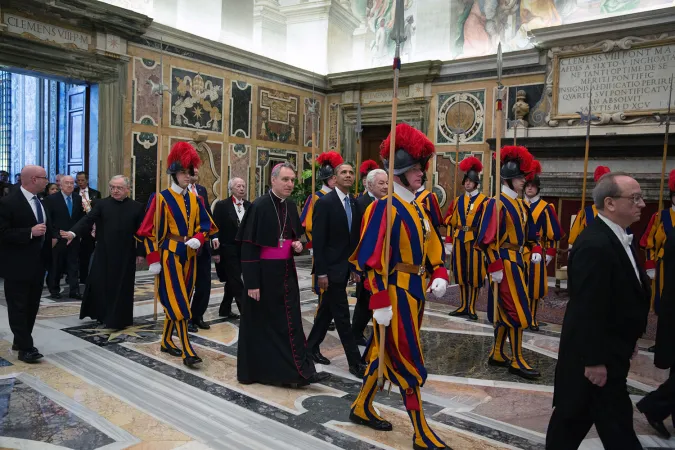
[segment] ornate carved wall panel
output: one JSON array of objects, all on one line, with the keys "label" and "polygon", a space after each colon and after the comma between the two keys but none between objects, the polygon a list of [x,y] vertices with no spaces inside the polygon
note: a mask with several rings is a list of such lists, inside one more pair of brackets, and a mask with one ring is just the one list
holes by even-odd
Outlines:
[{"label": "ornate carved wall panel", "polygon": [[151,125],[157,125],[159,121],[159,110],[160,96],[153,94],[152,91],[153,85],[158,85],[161,81],[161,71],[159,63],[151,59],[149,59],[133,57],[132,102],[132,111],[133,123]]},{"label": "ornate carved wall panel", "polygon": [[257,147],[256,152],[256,167],[255,171],[256,183],[256,196],[259,196],[268,191],[270,184],[270,177],[272,168],[278,163],[291,162],[297,169],[298,156],[298,152],[289,150],[268,148],[264,147]]},{"label": "ornate carved wall panel", "polygon": [[204,130],[219,133],[223,132],[223,122],[222,118],[223,104],[224,80],[222,78],[171,66],[171,126],[175,128],[182,128]]},{"label": "ornate carved wall panel", "polygon": [[250,164],[251,146],[242,144],[234,144],[230,143],[228,151],[228,181],[236,177],[244,180],[248,187],[250,184]]},{"label": "ornate carved wall panel", "polygon": [[460,143],[471,144],[484,142],[485,104],[485,89],[472,91],[451,93],[442,93],[438,95],[438,109],[436,131],[436,144],[453,144],[457,141],[455,131],[459,128]]},{"label": "ornate carved wall panel", "polygon": [[132,159],[131,163],[132,171],[132,198],[144,204],[148,202],[151,194],[155,192],[156,184],[157,138],[157,134],[147,133],[133,132],[131,136],[132,138]]},{"label": "ornate carved wall panel", "polygon": [[314,114],[314,127],[316,131],[317,146],[320,147],[321,138],[320,137],[320,126],[319,126],[321,119],[321,103],[318,99],[304,98],[304,112],[303,145],[306,147],[312,147],[312,117]]},{"label": "ornate carved wall panel", "polygon": [[259,140],[274,142],[280,142],[290,144],[298,144],[298,135],[299,131],[298,127],[299,97],[282,91],[259,87],[258,90],[258,109],[256,125],[256,132]]},{"label": "ornate carved wall panel", "polygon": [[231,85],[230,112],[230,135],[242,138],[251,138],[252,105],[252,86],[246,82],[238,81],[232,81]]}]

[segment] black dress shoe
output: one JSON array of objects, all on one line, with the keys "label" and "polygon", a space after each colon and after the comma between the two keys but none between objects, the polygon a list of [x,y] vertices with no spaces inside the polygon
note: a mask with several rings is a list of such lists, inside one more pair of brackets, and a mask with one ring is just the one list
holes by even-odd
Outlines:
[{"label": "black dress shoe", "polygon": [[529,327],[531,331],[538,332],[540,331],[540,327],[537,325],[532,325]]},{"label": "black dress shoe", "polygon": [[456,317],[469,315],[469,313],[466,309],[462,311],[461,312],[458,308],[457,310],[450,312],[449,315],[452,316]]},{"label": "black dress shoe", "polygon": [[62,297],[60,293],[53,293],[49,295],[50,300],[51,299],[61,299]]},{"label": "black dress shoe", "polygon": [[504,361],[499,361],[493,358],[494,357],[489,357],[488,361],[488,365],[490,366],[503,367],[509,367],[511,363],[511,361],[507,359]]},{"label": "black dress shoe", "polygon": [[647,349],[648,352],[653,353],[655,352],[655,345],[651,346]]},{"label": "black dress shoe", "polygon": [[361,425],[364,425],[377,431],[391,431],[393,428],[391,423],[387,421],[378,419],[370,420],[363,419],[351,412],[349,418],[351,422]]},{"label": "black dress shoe", "polygon": [[360,337],[355,339],[357,346],[367,346],[367,341],[365,337],[363,336]]},{"label": "black dress shoe", "polygon": [[38,362],[39,359],[43,358],[43,355],[38,352],[34,347],[33,349],[26,351],[19,351],[18,358],[19,360],[30,364]]},{"label": "black dress shoe", "polygon": [[233,313],[234,312],[223,313],[219,312],[219,316],[222,317],[230,319],[237,319],[240,317],[239,314]]},{"label": "black dress shoe", "polygon": [[188,367],[192,368],[197,364],[201,363],[202,359],[196,356],[186,356],[183,360],[183,364],[187,366]]},{"label": "black dress shoe", "polygon": [[182,352],[180,349],[171,347],[167,347],[161,346],[160,348],[161,352],[166,353],[167,353],[171,356],[177,357],[181,357],[182,356]]},{"label": "black dress shoe", "polygon": [[199,329],[198,328],[196,324],[191,321],[190,321],[187,326],[188,332],[197,333]]},{"label": "black dress shoe", "polygon": [[19,350],[18,346],[15,345],[17,344],[12,344],[11,349],[13,351],[17,351]]},{"label": "black dress shoe", "polygon": [[450,448],[446,446],[438,447],[437,446],[423,447],[415,443],[413,443],[413,450],[434,450],[447,449],[451,450]]},{"label": "black dress shoe", "polygon": [[516,375],[529,380],[533,380],[538,379],[541,375],[537,370],[533,369],[529,369],[517,368],[509,366],[509,373]]},{"label": "black dress shoe", "polygon": [[358,378],[362,378],[365,376],[366,366],[363,364],[357,364],[349,367],[349,371],[350,373]]},{"label": "black dress shoe", "polygon": [[330,364],[330,360],[321,354],[320,351],[312,352],[311,356],[314,362],[320,364],[324,365],[328,365]]},{"label": "black dress shoe", "polygon": [[204,321],[203,318],[198,319],[200,320],[195,321],[196,326],[201,329],[207,330],[211,328],[209,324]]},{"label": "black dress shoe", "polygon": [[328,331],[335,331],[336,327],[335,329],[335,323],[333,322],[331,322],[328,327]]},{"label": "black dress shoe", "polygon": [[478,318],[477,314],[473,313],[469,313],[468,316],[469,319],[472,320],[478,320]]},{"label": "black dress shoe", "polygon": [[324,372],[317,372],[306,380],[310,383],[319,383],[327,380],[331,377],[330,373]]},{"label": "black dress shoe", "polygon": [[665,439],[669,439],[671,436],[669,432],[664,425],[663,421],[656,420],[648,415],[650,414],[643,413],[645,416],[649,424],[658,434],[660,436]]},{"label": "black dress shoe", "polygon": [[69,298],[79,300],[83,300],[83,296],[79,293],[73,293],[68,295]]}]

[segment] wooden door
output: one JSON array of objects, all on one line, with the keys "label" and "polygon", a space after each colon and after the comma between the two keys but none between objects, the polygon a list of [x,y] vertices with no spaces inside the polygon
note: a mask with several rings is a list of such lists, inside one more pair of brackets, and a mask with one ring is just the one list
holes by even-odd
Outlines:
[{"label": "wooden door", "polygon": [[383,126],[363,126],[361,161],[371,159],[377,162],[382,168],[382,164],[379,152],[381,143],[386,139],[390,131],[390,126],[383,125]]},{"label": "wooden door", "polygon": [[75,176],[77,172],[86,170],[86,164],[88,152],[87,125],[87,86],[75,85],[70,87],[66,94],[67,98],[67,148],[65,165],[67,174]]}]

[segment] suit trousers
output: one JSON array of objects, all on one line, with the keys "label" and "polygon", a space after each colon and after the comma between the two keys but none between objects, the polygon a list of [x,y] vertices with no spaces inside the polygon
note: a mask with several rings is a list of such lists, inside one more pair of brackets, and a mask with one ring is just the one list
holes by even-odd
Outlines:
[{"label": "suit trousers", "polygon": [[221,265],[224,276],[225,286],[223,299],[219,309],[219,316],[226,316],[230,314],[232,310],[232,304],[233,298],[241,314],[241,302],[243,298],[244,288],[241,269],[240,257],[234,246],[231,248],[225,248],[221,254]]},{"label": "suit trousers", "polygon": [[639,411],[647,415],[653,420],[662,421],[673,413],[675,421],[675,404],[675,371],[671,367],[669,378],[654,391],[651,392],[637,403],[637,407]]},{"label": "suit trousers", "polygon": [[60,292],[60,281],[63,273],[67,273],[67,279],[69,284],[70,294],[79,293],[79,280],[78,276],[79,262],[79,253],[80,249],[79,240],[75,239],[68,245],[66,240],[60,239],[52,250],[52,263],[47,278],[47,284],[51,294],[56,294]]},{"label": "suit trousers", "polygon": [[347,284],[346,278],[345,281],[340,283],[330,282],[328,288],[323,292],[320,303],[313,326],[307,341],[307,347],[310,352],[317,352],[327,333],[331,320],[334,320],[336,329],[338,333],[350,367],[360,364],[361,356],[352,331],[350,321],[349,307],[346,290]]},{"label": "suit trousers", "polygon": [[81,284],[86,284],[87,277],[88,277],[92,254],[93,254],[95,247],[95,238],[91,236],[90,232],[86,232],[82,237],[80,242],[79,259],[79,275]]},{"label": "suit trousers", "polygon": [[593,386],[590,390],[590,397],[587,401],[583,410],[574,409],[570,411],[556,407],[549,423],[546,439],[546,450],[572,450],[578,448],[594,424],[604,448],[608,450],[639,450],[643,448],[640,443],[633,428],[633,406],[628,394],[625,377],[621,380],[608,378],[607,383],[601,388]]},{"label": "suit trousers", "polygon": [[[192,320],[197,320],[202,319],[208,307],[211,289],[211,254],[205,251],[198,254],[196,264],[196,275],[195,288],[191,304]],[[208,242],[203,245],[209,245]]]},{"label": "suit trousers", "polygon": [[368,323],[372,318],[372,312],[369,307],[369,303],[371,294],[363,285],[363,280],[357,284],[356,294],[357,299],[352,320],[352,332],[356,340],[362,338]]},{"label": "suit trousers", "polygon": [[40,304],[40,300],[44,283],[44,274],[40,277],[30,281],[26,281],[4,280],[4,290],[6,299],[10,329],[14,335],[14,339],[13,343],[19,350],[26,351],[34,347],[32,336],[32,332]]}]

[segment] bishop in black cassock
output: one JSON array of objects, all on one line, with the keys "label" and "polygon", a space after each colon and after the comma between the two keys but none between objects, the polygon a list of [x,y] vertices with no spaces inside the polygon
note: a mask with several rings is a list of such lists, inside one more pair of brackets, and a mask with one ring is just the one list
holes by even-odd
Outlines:
[{"label": "bishop in black cassock", "polygon": [[237,239],[241,244],[241,257],[244,288],[248,294],[243,301],[241,315],[238,348],[237,378],[241,384],[257,383],[297,387],[325,380],[329,375],[325,373],[318,373],[306,349],[306,342],[301,315],[299,287],[293,253],[303,250],[298,238],[303,234],[295,203],[287,199],[292,191],[295,177],[295,169],[290,163],[284,163],[275,167],[272,172],[272,190],[255,200],[245,214],[239,229]]},{"label": "bishop in black cassock", "polygon": [[86,284],[80,315],[80,319],[89,317],[105,324],[108,329],[123,329],[133,323],[133,309],[134,287],[137,256],[144,256],[143,246],[137,242],[134,236],[141,224],[145,214],[145,207],[140,203],[128,198],[129,187],[124,177],[114,177],[111,181],[111,196],[94,203],[93,209],[70,230],[69,235],[81,236],[91,231],[92,225],[96,225],[96,246],[90,271]]}]

